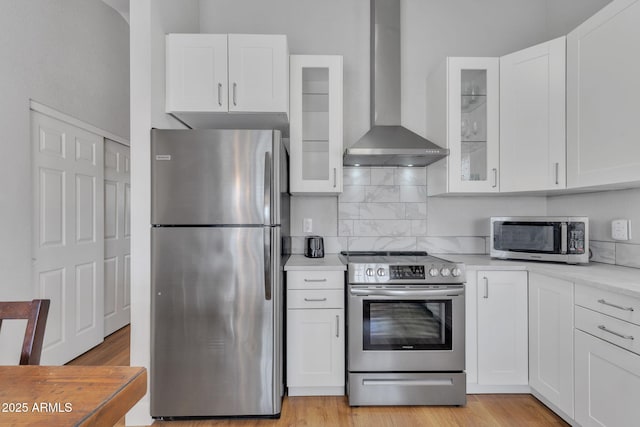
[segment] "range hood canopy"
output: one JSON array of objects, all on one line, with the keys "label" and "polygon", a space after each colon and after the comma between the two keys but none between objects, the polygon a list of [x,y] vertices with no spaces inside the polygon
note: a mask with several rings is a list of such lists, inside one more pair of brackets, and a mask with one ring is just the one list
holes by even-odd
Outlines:
[{"label": "range hood canopy", "polygon": [[370,117],[372,128],[351,147],[344,151],[343,164],[347,166],[425,166],[449,155],[449,150],[441,147],[400,125],[401,119],[401,97],[400,0],[371,0],[371,21],[370,56],[371,60],[370,81],[371,104]]}]

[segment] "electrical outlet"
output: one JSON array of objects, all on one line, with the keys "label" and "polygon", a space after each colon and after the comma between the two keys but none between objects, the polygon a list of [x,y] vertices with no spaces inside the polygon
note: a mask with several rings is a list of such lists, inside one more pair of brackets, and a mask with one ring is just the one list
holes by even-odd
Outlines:
[{"label": "electrical outlet", "polygon": [[612,230],[612,238],[616,240],[629,240],[631,237],[631,232],[630,228],[631,228],[630,220],[622,219],[616,219],[611,222]]},{"label": "electrical outlet", "polygon": [[312,233],[313,231],[312,219],[310,218],[304,218],[303,221],[303,232],[308,233]]}]

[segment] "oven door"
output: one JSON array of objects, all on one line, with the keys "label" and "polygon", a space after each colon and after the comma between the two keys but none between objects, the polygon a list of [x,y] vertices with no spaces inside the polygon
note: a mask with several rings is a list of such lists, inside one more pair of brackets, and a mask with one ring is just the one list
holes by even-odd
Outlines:
[{"label": "oven door", "polygon": [[465,366],[464,288],[442,289],[387,289],[360,287],[352,285],[349,287],[348,306],[348,368],[350,372],[408,372],[463,371]]}]

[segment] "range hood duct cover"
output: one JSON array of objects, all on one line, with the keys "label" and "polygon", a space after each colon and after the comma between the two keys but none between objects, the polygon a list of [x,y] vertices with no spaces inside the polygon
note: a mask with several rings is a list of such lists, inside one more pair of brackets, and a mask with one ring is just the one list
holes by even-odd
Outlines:
[{"label": "range hood duct cover", "polygon": [[400,0],[371,0],[371,15],[370,56],[371,60],[370,81],[371,104],[370,117],[372,128],[351,147],[345,150],[343,164],[347,166],[425,166],[446,157],[449,153],[448,149],[443,148],[407,129],[400,125],[401,101],[400,12]]}]

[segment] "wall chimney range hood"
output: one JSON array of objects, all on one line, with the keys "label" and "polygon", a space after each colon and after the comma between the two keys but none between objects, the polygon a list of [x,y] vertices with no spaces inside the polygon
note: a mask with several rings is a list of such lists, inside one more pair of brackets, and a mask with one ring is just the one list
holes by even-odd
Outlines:
[{"label": "wall chimney range hood", "polygon": [[370,83],[371,104],[370,117],[372,128],[368,132],[349,148],[345,149],[343,160],[344,166],[425,166],[449,155],[449,149],[442,148],[432,142],[401,126],[401,73],[400,18],[400,0],[371,0],[371,15],[370,56],[371,60]]}]

